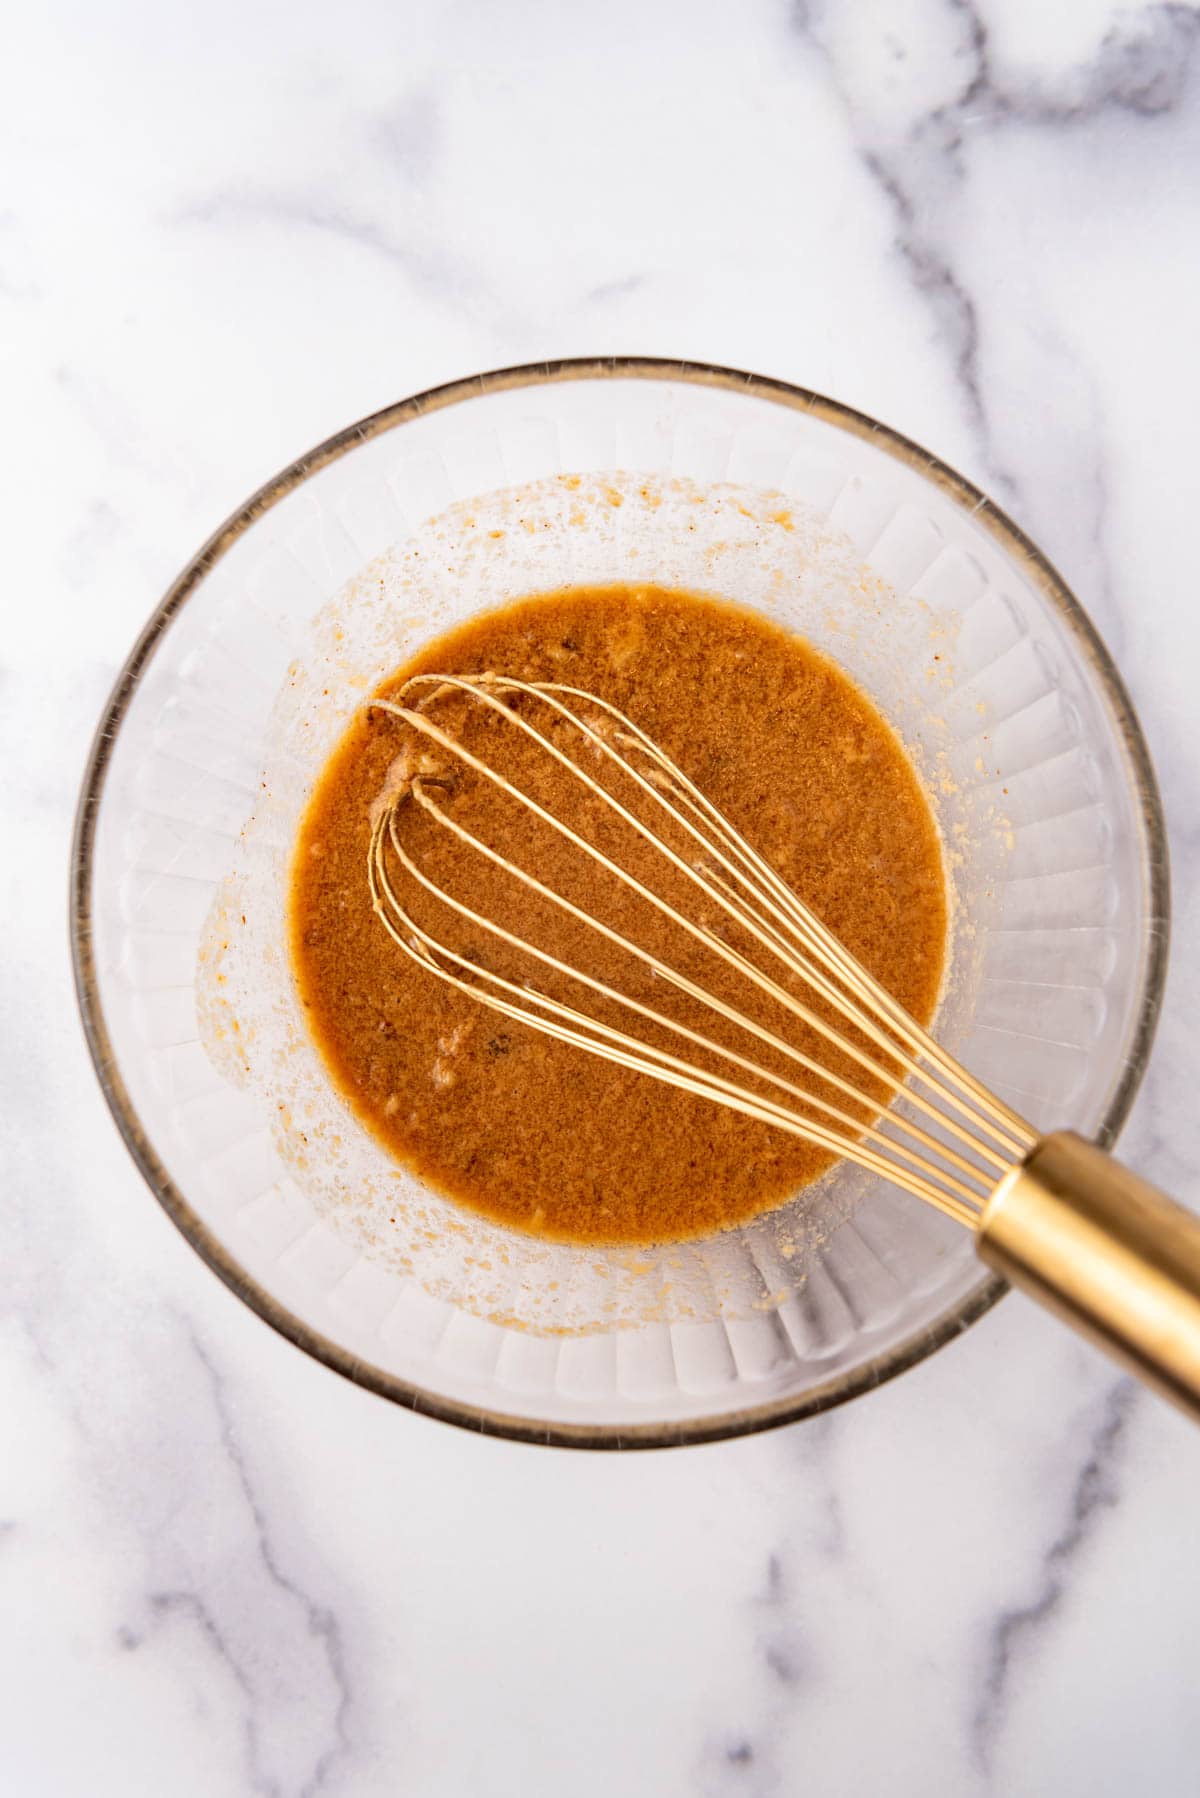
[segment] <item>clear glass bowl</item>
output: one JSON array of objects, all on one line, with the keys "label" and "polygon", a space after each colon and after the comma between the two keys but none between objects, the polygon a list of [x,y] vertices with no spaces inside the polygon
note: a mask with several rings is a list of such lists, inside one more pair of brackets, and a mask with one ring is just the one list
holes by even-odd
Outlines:
[{"label": "clear glass bowl", "polygon": [[516,594],[590,580],[655,580],[738,598],[794,626],[847,667],[895,724],[922,766],[946,844],[955,909],[951,967],[936,1027],[946,1044],[1038,1125],[1071,1125],[1108,1143],[1124,1119],[1146,1059],[1164,976],[1167,903],[1165,841],[1152,770],[1128,697],[1086,616],[1045,559],[984,496],[934,458],[875,422],[813,394],[731,370],[608,358],[502,371],[419,395],[352,426],[286,470],[222,526],[168,592],[129,659],[98,730],[82,790],[74,855],[73,936],[79,999],[98,1074],[121,1131],[149,1184],[197,1252],[269,1323],[327,1364],[390,1398],[475,1429],[579,1446],[662,1445],[722,1437],[822,1410],[897,1374],[983,1313],[1004,1288],[978,1265],[968,1234],[858,1170],[842,1166],[781,1210],[705,1242],[636,1254],[548,1245],[467,1216],[393,1166],[330,1089],[301,1022],[282,943],[288,852],[298,815],[326,752],[369,687],[434,631]]}]

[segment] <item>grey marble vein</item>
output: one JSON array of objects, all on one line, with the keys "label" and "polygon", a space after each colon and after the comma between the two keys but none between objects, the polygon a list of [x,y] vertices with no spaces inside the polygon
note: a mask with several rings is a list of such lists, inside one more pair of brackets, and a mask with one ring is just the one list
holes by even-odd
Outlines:
[{"label": "grey marble vein", "polygon": [[838,1492],[836,1468],[837,1418],[831,1413],[812,1419],[806,1430],[783,1445],[788,1480],[797,1482],[797,1502],[786,1507],[789,1520],[768,1552],[755,1590],[746,1608],[746,1624],[756,1672],[754,1708],[711,1735],[699,1768],[699,1789],[713,1798],[726,1798],[726,1794],[753,1793],[756,1798],[793,1790],[788,1758],[799,1713],[807,1703],[818,1703],[827,1671],[822,1664],[822,1630],[816,1593],[818,1577],[839,1570],[847,1549],[847,1528]]},{"label": "grey marble vein", "polygon": [[[302,1785],[296,1787],[298,1798],[312,1798],[323,1789],[327,1776],[351,1746],[346,1724],[351,1701],[340,1625],[331,1608],[316,1601],[283,1570],[233,1425],[225,1383],[213,1359],[193,1329],[188,1329],[191,1348],[209,1380],[221,1445],[233,1471],[252,1524],[258,1557],[269,1582],[298,1608],[303,1631],[314,1640],[326,1662],[336,1698],[331,1740],[315,1757]],[[245,1724],[249,1756],[261,1791],[273,1798],[285,1788],[264,1774],[256,1714],[258,1695],[254,1682],[231,1649],[198,1593],[152,1594],[151,1607],[157,1611],[182,1608],[194,1617],[224,1662],[228,1663],[248,1701]]]},{"label": "grey marble vein", "polygon": [[800,1684],[804,1676],[805,1664],[802,1634],[794,1619],[792,1608],[793,1596],[790,1592],[784,1563],[780,1554],[773,1552],[768,1557],[765,1590],[760,1599],[767,1621],[761,1648],[763,1661],[768,1671],[779,1684],[786,1688]]},{"label": "grey marble vein", "polygon": [[[1057,80],[1013,79],[995,69],[984,12],[968,0],[944,0],[953,36],[913,84],[908,104],[880,106],[881,93],[857,61],[839,55],[834,25],[848,9],[814,0],[795,0],[792,17],[795,30],[822,54],[849,114],[857,153],[894,213],[896,251],[932,311],[961,388],[964,406],[992,482],[1010,500],[1022,492],[1018,471],[1000,454],[982,360],[982,339],[978,303],[956,251],[955,206],[964,175],[964,147],[971,132],[1013,126],[1072,127],[1112,108],[1146,120],[1177,108],[1194,89],[1200,28],[1200,11],[1191,6],[1163,4],[1114,21],[1091,61]],[[903,62],[908,48],[893,39],[893,54]]]},{"label": "grey marble vein", "polygon": [[977,101],[1001,113],[1037,123],[1068,124],[1110,108],[1149,118],[1170,111],[1180,103],[1193,79],[1200,32],[1200,9],[1191,4],[1158,3],[1135,12],[1117,11],[1093,58],[1057,81],[1041,79],[1035,70],[1025,74],[1020,85],[995,73],[989,51],[989,37],[983,10],[970,5],[970,0],[950,0],[967,19],[978,58],[978,72],[963,99],[964,114]]},{"label": "grey marble vein", "polygon": [[597,284],[586,291],[582,303],[590,307],[604,307],[616,300],[624,299],[635,294],[645,287],[649,278],[645,273],[635,272]]},{"label": "grey marble vein", "polygon": [[982,1771],[989,1771],[994,1761],[1013,1679],[1036,1656],[1039,1634],[1069,1600],[1072,1573],[1092,1544],[1105,1516],[1120,1501],[1118,1474],[1125,1448],[1129,1422],[1143,1394],[1131,1380],[1123,1379],[1109,1389],[1100,1418],[1071,1488],[1065,1521],[1041,1558],[1036,1592],[1028,1602],[1002,1610],[991,1625],[970,1731],[976,1761]]},{"label": "grey marble vein", "polygon": [[[280,1798],[281,1786],[264,1769],[256,1713],[254,1687],[213,1615],[198,1594],[192,1591],[154,1591],[148,1594],[148,1604],[152,1619],[157,1623],[181,1616],[194,1626],[223,1667],[227,1669],[242,1697],[242,1729],[244,1737],[246,1770],[250,1789],[261,1798]],[[121,1648],[128,1652],[137,1652],[145,1639],[126,1628],[118,1633]]]},{"label": "grey marble vein", "polygon": [[[233,1686],[252,1790],[285,1798],[318,1793],[349,1756],[349,1695],[342,1635],[337,1618],[285,1569],[269,1528],[268,1509],[248,1469],[220,1371],[186,1315],[145,1292],[126,1270],[105,1269],[103,1238],[87,1215],[71,1208],[71,1191],[87,1183],[69,1139],[31,1131],[10,1145],[10,1174],[36,1194],[36,1204],[5,1208],[0,1218],[6,1267],[22,1273],[3,1287],[4,1309],[21,1333],[25,1371],[37,1382],[41,1406],[70,1440],[84,1496],[71,1530],[77,1543],[97,1534],[115,1563],[122,1616],[108,1634],[123,1655],[157,1656],[162,1630],[173,1623],[189,1627],[203,1652],[188,1671],[201,1691],[209,1687],[212,1660]],[[4,1038],[0,1045],[0,1084],[31,1127],[58,1106],[66,1117],[76,1059]],[[9,1001],[38,1007],[24,968],[8,969]],[[37,1501],[30,1501],[29,1524],[41,1535]],[[13,1528],[12,1548],[30,1532]]]},{"label": "grey marble vein", "polygon": [[378,115],[371,126],[371,140],[388,162],[396,166],[406,180],[418,186],[426,185],[437,166],[441,155],[444,127],[441,104],[437,92],[430,86],[411,93]]},{"label": "grey marble vein", "polygon": [[849,1544],[849,1531],[838,1477],[837,1458],[841,1427],[837,1413],[829,1412],[816,1416],[802,1438],[796,1438],[794,1459],[797,1469],[803,1473],[808,1499],[808,1524],[805,1543],[819,1562],[825,1565],[836,1565],[847,1555]]},{"label": "grey marble vein", "polygon": [[896,217],[896,248],[914,284],[930,306],[953,363],[954,373],[965,399],[969,421],[983,447],[997,485],[1008,495],[1017,490],[1014,475],[995,460],[980,368],[980,326],[976,303],[955,270],[951,256],[937,244],[934,234],[924,228],[921,215],[924,184],[907,177],[897,165],[898,159],[881,150],[864,147],[861,153],[864,165],[887,199]]},{"label": "grey marble vein", "polygon": [[168,224],[222,228],[232,225],[251,229],[269,227],[310,230],[343,241],[384,258],[428,290],[443,288],[451,271],[441,258],[428,256],[345,204],[323,197],[267,190],[249,184],[221,191],[181,206],[168,215]]},{"label": "grey marble vein", "polygon": [[782,1723],[805,1676],[805,1654],[783,1551],[773,1548],[767,1555],[759,1587],[751,1599],[749,1618],[756,1665],[763,1675],[754,1716],[716,1731],[707,1741],[698,1768],[698,1788],[708,1798],[725,1798],[725,1794],[750,1793],[764,1797],[782,1789],[779,1755]]}]

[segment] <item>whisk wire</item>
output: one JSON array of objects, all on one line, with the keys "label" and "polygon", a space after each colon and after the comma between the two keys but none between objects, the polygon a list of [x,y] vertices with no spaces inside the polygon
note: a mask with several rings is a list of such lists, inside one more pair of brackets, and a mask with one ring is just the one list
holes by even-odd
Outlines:
[{"label": "whisk wire", "polygon": [[[387,820],[388,838],[401,865],[426,889],[463,918],[557,972],[586,985],[596,993],[791,1094],[793,1098],[830,1116],[864,1139],[879,1142],[931,1177],[941,1177],[964,1198],[977,1199],[978,1194],[902,1143],[897,1143],[836,1105],[695,1030],[570,965],[486,917],[433,883],[409,856],[399,838],[394,812]],[[481,842],[451,818],[438,819],[461,840],[513,874],[517,879],[633,955],[685,993],[788,1056],[822,1080],[839,1087],[859,1105],[867,1103],[857,1090],[772,1032],[728,1006],[618,932],[605,925]],[[979,1170],[963,1157],[910,1121],[897,1117],[893,1121],[968,1176],[979,1178]],[[394,909],[400,911],[377,848],[379,882]],[[412,796],[431,813],[438,810],[415,782]],[[451,951],[442,951],[490,979],[491,973]],[[853,1138],[838,1138],[840,1151]],[[532,995],[539,1004],[547,1002],[545,994]],[[585,1016],[571,1009],[570,1016]]]},{"label": "whisk wire", "polygon": [[[1037,1137],[1022,1118],[952,1058],[938,1044],[855,959],[755,850],[732,828],[717,809],[636,725],[630,725],[631,738],[671,775],[676,800],[704,818],[711,829],[724,840],[732,856],[741,861],[774,893],[798,933],[827,959],[847,985],[879,1010],[911,1049],[926,1057],[965,1089],[980,1108],[980,1121],[1006,1148],[1002,1163],[1007,1166],[1013,1152],[1023,1153]],[[602,700],[593,699],[593,703],[616,712]],[[950,1094],[955,1103],[962,1103],[957,1095]],[[579,693],[579,689],[559,689]],[[753,890],[753,882],[743,881]]]},{"label": "whisk wire", "polygon": [[[534,741],[765,950],[875,1047],[871,1054],[709,928],[689,918],[414,706],[377,698],[370,706],[396,716],[513,799],[848,1058],[891,1094],[919,1110],[938,1135],[895,1108],[878,1117],[879,1100],[551,888],[467,830],[431,798],[419,776],[380,813],[372,832],[368,868],[373,905],[395,942],[421,965],[500,1013],[607,1059],[720,1103],[857,1161],[965,1223],[974,1222],[1000,1171],[1022,1156],[1036,1139],[1028,1124],[972,1077],[887,993],[665,753],[615,706],[577,688],[497,677],[427,675],[410,679],[400,694],[428,684],[437,700],[447,688],[464,693]],[[403,847],[397,823],[400,807],[410,798],[463,844],[650,968],[653,973],[869,1112],[865,1120],[565,962],[472,909],[429,878]],[[387,869],[387,846],[406,873],[451,910],[536,961],[781,1091],[823,1118],[804,1115],[484,967],[445,946],[415,922],[395,891]],[[528,694],[570,724],[701,848],[706,861],[690,863],[605,787],[500,696]],[[558,696],[585,702],[615,721],[622,752]],[[649,776],[626,758],[631,747],[652,762]]]},{"label": "whisk wire", "polygon": [[[813,1120],[800,1121],[784,1108],[717,1075],[701,1073],[691,1065],[650,1044],[638,1043],[631,1052],[625,1034],[545,994],[525,988],[438,942],[404,911],[392,888],[380,855],[382,825],[376,829],[371,897],[392,940],[418,964],[493,1011],[587,1052],[718,1103],[856,1161],[926,1200],[963,1224],[972,1224],[984,1197],[932,1164],[920,1161],[877,1131],[868,1129],[850,1138]],[[561,964],[457,902],[449,901],[459,913],[508,937],[511,942],[614,998],[624,997]],[[763,1070],[658,1013],[629,1000],[630,1007],[760,1074]],[[916,1165],[912,1171],[865,1146],[867,1140],[877,1140]],[[481,989],[478,978],[529,1003],[518,1004]],[[472,971],[469,981],[439,965],[437,955]],[[381,895],[403,921],[407,935],[396,927],[378,901]],[[570,1020],[572,1027],[552,1021],[558,1018]]]},{"label": "whisk wire", "polygon": [[[416,676],[404,688],[424,685],[461,690],[533,740],[637,832],[646,842],[782,959],[786,965],[888,1055],[902,1063],[903,1076],[885,1068],[755,966],[670,907],[610,859],[420,713],[384,700],[375,703],[403,718],[518,801],[700,941],[705,942],[773,998],[896,1092],[907,1077],[921,1080],[943,1104],[958,1108],[1000,1145],[1000,1153],[977,1138],[973,1146],[999,1170],[1035,1140],[1027,1126],[953,1062],[852,957],[655,744],[611,704],[581,690],[549,683],[537,685],[495,676],[468,677]],[[908,1054],[883,1032],[876,1017],[830,984],[819,962],[797,956],[793,945],[766,940],[760,928],[732,909],[730,901],[574,761],[494,695],[498,692],[524,692],[544,702],[570,723],[708,851],[725,857],[596,731],[555,697],[559,691],[584,700],[611,715],[675,782],[681,782],[721,838],[780,896],[790,915],[781,921],[827,957],[843,982],[882,1011],[910,1050]],[[912,1057],[913,1048],[967,1086],[983,1105],[982,1116],[964,1095]],[[908,1099],[939,1125],[944,1115],[920,1093],[909,1089]],[[1018,1127],[1007,1133],[996,1124],[997,1117]],[[730,872],[747,885],[746,876],[731,866]]]}]

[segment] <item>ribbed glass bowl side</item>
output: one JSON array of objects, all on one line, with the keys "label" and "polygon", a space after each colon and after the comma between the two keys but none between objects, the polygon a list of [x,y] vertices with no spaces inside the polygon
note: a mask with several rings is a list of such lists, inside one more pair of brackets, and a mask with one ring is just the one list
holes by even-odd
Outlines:
[{"label": "ribbed glass bowl side", "polygon": [[[280,906],[291,819],[345,713],[372,678],[443,624],[515,592],[597,578],[670,579],[755,603],[803,629],[846,663],[924,759],[949,849],[957,902],[956,969],[938,1027],[975,1070],[1035,1119],[1113,1136],[1143,1067],[1161,990],[1166,930],[1165,844],[1153,778],[1134,716],[1102,647],[1065,587],[1014,527],[953,474],[901,439],[818,397],[718,370],[633,361],[505,372],[409,401],[338,436],[259,493],[180,577],[131,658],[98,734],[79,809],[73,931],[81,1005],[101,1081],[140,1167],[190,1241],[243,1297],[294,1341],[368,1386],[473,1427],[588,1445],[696,1440],[753,1428],[835,1403],[903,1368],[975,1317],[999,1293],[954,1227],[849,1169],[792,1216],[637,1262],[482,1236],[442,1229],[435,1247],[406,1260],[338,1210],[336,1190],[377,1177],[350,1120],[316,1176],[301,1166],[278,1114],[317,1089],[289,1004],[287,970],[260,944],[256,1042],[281,1031],[278,1084],[214,1019],[214,918],[234,870],[259,920]],[[482,1245],[508,1269],[491,1283],[463,1273]],[[679,548],[690,503],[700,542]]]}]

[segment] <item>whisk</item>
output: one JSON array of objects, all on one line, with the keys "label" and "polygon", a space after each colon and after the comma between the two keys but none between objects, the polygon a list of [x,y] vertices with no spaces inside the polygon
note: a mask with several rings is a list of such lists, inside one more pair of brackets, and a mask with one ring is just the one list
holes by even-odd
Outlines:
[{"label": "whisk", "polygon": [[[411,678],[393,699],[373,699],[371,709],[395,716],[434,748],[407,761],[375,810],[367,859],[373,908],[394,942],[421,967],[490,1009],[568,1045],[747,1116],[869,1169],[973,1231],[980,1259],[1090,1336],[1166,1395],[1200,1418],[1200,1221],[1070,1130],[1043,1135],[971,1074],[887,992],[669,756],[614,704],[579,688],[498,675],[428,673]],[[719,959],[758,995],[754,1009],[731,1003],[690,972],[560,890],[463,825],[447,806],[454,766],[467,769],[549,829],[689,940]],[[430,876],[405,839],[405,819],[419,812],[452,835],[465,860],[476,855],[529,893],[532,907],[548,905],[648,970],[655,991],[682,993],[690,1005],[683,1019],[492,919]],[[483,709],[529,742],[646,846],[665,876],[669,897],[467,745],[437,714],[452,698]],[[429,931],[412,910],[417,890],[533,968],[534,978],[513,978]],[[551,991],[565,981],[578,1002]],[[696,898],[690,912],[677,899],[682,891]]]}]

